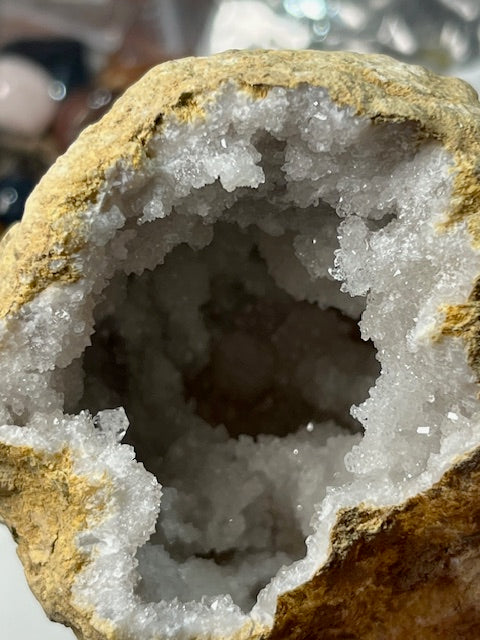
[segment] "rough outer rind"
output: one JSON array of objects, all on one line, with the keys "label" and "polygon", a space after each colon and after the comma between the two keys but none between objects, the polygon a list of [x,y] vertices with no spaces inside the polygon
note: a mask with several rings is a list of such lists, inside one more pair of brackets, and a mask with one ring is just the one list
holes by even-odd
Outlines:
[{"label": "rough outer rind", "polygon": [[[28,201],[23,222],[10,230],[0,245],[0,318],[8,318],[53,281],[71,282],[80,277],[74,257],[87,241],[81,213],[96,200],[109,173],[119,164],[126,170],[142,165],[148,142],[168,114],[175,113],[182,121],[203,116],[205,104],[223,82],[232,81],[261,100],[272,86],[294,87],[302,83],[325,87],[334,101],[376,121],[417,121],[425,136],[439,139],[455,159],[455,184],[448,224],[467,218],[474,243],[480,243],[478,166],[480,157],[480,110],[475,92],[460,80],[441,78],[418,67],[410,67],[382,56],[310,52],[231,52],[207,59],[185,59],[156,67],[123,96],[101,122],[87,130],[47,174]],[[342,513],[332,533],[332,546],[329,560],[313,579],[280,599],[273,632],[263,638],[362,638],[395,637],[393,630],[396,625],[402,638],[474,637],[480,622],[473,603],[478,600],[480,539],[480,451],[476,451],[454,467],[430,490],[393,509],[370,510],[362,506]],[[94,612],[81,611],[72,601],[70,587],[85,561],[75,546],[75,535],[86,527],[85,500],[95,488],[73,474],[69,452],[49,458],[29,449],[1,446],[0,515],[15,532],[29,583],[50,616],[73,626],[80,637],[90,640],[113,639],[118,635],[108,622],[96,619]],[[446,320],[439,337],[461,336],[467,340],[472,365],[478,364],[478,286],[464,305],[446,308]],[[48,265],[53,258],[66,258],[66,266],[61,272],[52,272]],[[457,611],[448,620],[443,613],[458,599]],[[415,630],[418,619],[426,620],[421,632]],[[238,637],[252,637],[247,627]]]},{"label": "rough outer rind", "polygon": [[[17,551],[24,567],[29,585],[51,619],[71,626],[78,635],[86,640],[106,640],[114,637],[111,629],[105,620],[100,626],[97,619],[93,627],[94,612],[81,610],[72,603],[71,589],[75,578],[85,565],[86,556],[80,553],[75,541],[77,534],[87,528],[87,516],[91,527],[95,514],[101,518],[104,503],[97,496],[99,487],[91,485],[86,478],[80,477],[72,471],[72,453],[67,449],[55,454],[42,453],[27,447],[8,446],[0,442],[0,516],[10,528],[18,544]],[[104,495],[109,488],[106,478],[100,489]]]},{"label": "rough outer rind", "polygon": [[409,499],[405,504],[395,508],[371,509],[363,505],[341,512],[332,533],[331,553],[328,561],[309,582],[280,597],[274,626],[268,640],[301,640],[345,638],[368,640],[387,638],[391,640],[437,640],[441,638],[478,638],[480,629],[480,613],[478,606],[480,595],[480,450],[456,463],[430,490]]}]

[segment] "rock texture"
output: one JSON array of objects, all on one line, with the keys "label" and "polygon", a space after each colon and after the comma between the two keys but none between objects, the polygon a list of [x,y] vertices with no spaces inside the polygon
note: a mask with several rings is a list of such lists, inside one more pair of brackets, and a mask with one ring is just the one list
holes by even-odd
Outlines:
[{"label": "rock texture", "polygon": [[274,627],[268,640],[320,638],[324,639],[345,638],[372,640],[380,638],[426,640],[441,638],[472,638],[478,635],[480,628],[478,601],[480,590],[480,455],[478,451],[457,464],[431,489],[394,508],[373,510],[361,505],[340,514],[332,534],[330,558],[311,581],[280,598]]},{"label": "rock texture", "polygon": [[[73,474],[71,459],[68,450],[50,456],[25,447],[16,447],[0,444],[0,511],[2,519],[10,528],[18,546],[18,554],[24,567],[29,585],[51,619],[71,626],[80,638],[95,640],[111,637],[107,628],[103,634],[89,622],[94,612],[81,611],[71,603],[71,589],[74,579],[85,563],[85,558],[78,550],[75,540],[78,533],[87,527],[86,504],[95,501],[98,486]],[[95,505],[95,510],[101,515],[103,504]]]}]

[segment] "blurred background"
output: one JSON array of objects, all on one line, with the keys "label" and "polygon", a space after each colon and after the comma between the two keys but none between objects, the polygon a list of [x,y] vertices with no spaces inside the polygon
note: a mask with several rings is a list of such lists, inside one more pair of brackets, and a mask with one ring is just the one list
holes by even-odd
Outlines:
[{"label": "blurred background", "polygon": [[475,86],[480,86],[480,0],[0,0],[0,230],[20,218],[26,197],[55,158],[66,149],[84,127],[101,117],[119,95],[151,66],[168,59],[192,55],[205,55],[233,48],[288,48],[343,49],[364,52],[384,52],[404,61],[419,63],[441,73],[463,76]]}]

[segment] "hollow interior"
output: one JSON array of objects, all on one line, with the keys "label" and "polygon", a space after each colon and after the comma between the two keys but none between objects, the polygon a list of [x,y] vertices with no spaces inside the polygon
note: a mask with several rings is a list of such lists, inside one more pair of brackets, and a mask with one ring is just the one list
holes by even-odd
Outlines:
[{"label": "hollow interior", "polygon": [[[120,432],[131,423],[123,441],[134,446],[137,457],[161,482],[163,495],[154,535],[137,553],[141,578],[135,590],[146,601],[178,600],[185,602],[228,594],[243,611],[250,610],[259,592],[279,570],[306,555],[305,541],[314,531],[311,522],[329,487],[345,485],[353,477],[342,460],[362,438],[362,426],[350,415],[350,408],[363,402],[380,371],[372,343],[361,340],[358,322],[365,307],[362,258],[348,242],[363,243],[362,234],[382,235],[396,226],[398,207],[388,184],[397,162],[407,164],[415,156],[416,125],[372,125],[343,115],[336,107],[331,114],[316,114],[311,123],[330,121],[338,129],[333,164],[323,156],[324,145],[314,140],[320,151],[307,150],[287,121],[283,135],[256,128],[247,145],[242,141],[227,163],[213,156],[207,169],[219,172],[219,179],[171,201],[159,179],[128,194],[122,203],[137,213],[126,222],[124,233],[136,230],[128,258],[130,276],[118,271],[104,291],[95,311],[95,333],[82,358],[69,367],[78,371],[66,387],[66,409],[71,412],[90,411],[100,429]],[[338,251],[345,237],[347,272],[358,285],[355,298],[340,289]],[[369,184],[372,156],[382,166],[379,175]],[[231,127],[217,144],[229,152]],[[360,234],[346,226],[354,218],[361,222]],[[322,174],[331,191],[324,190]]]},{"label": "hollow interior", "polygon": [[[348,451],[361,427],[349,414],[350,407],[365,398],[379,371],[372,344],[362,341],[356,321],[334,307],[320,306],[289,294],[275,282],[261,253],[266,235],[253,225],[242,230],[236,223],[217,222],[210,245],[198,251],[181,244],[168,255],[164,264],[141,275],[117,276],[104,293],[104,302],[97,308],[95,332],[83,358],[84,389],[72,411],[87,409],[92,413],[123,406],[131,424],[124,441],[134,446],[138,459],[163,482],[162,506],[154,535],[139,557],[144,576],[139,591],[153,599],[177,597],[186,600],[228,592],[243,609],[251,608],[258,592],[281,566],[303,557],[315,503],[322,499],[330,479],[325,445],[328,438],[338,437],[337,451]],[[320,213],[313,209],[296,215],[336,215],[326,205]],[[284,234],[266,241],[283,246],[292,240]],[[164,576],[159,583],[153,573]]]}]

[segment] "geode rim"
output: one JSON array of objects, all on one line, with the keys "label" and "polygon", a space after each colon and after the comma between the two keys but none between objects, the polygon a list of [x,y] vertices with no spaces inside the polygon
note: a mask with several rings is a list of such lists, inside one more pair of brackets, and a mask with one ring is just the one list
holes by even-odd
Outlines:
[{"label": "geode rim", "polygon": [[[203,116],[203,105],[210,99],[209,92],[233,78],[240,89],[250,92],[261,99],[272,86],[291,88],[303,83],[326,88],[332,101],[374,121],[415,121],[426,136],[439,140],[455,157],[457,171],[450,214],[451,222],[468,217],[474,241],[479,242],[476,220],[470,218],[477,210],[480,193],[476,172],[480,149],[476,92],[463,80],[438,76],[421,67],[407,65],[382,55],[305,51],[233,51],[206,58],[189,58],[165,63],[153,69],[125,93],[104,118],[83,132],[76,143],[50,169],[27,201],[20,234],[14,225],[3,240],[0,261],[4,275],[0,287],[0,319],[12,313],[53,281],[75,281],[79,277],[72,259],[84,244],[80,213],[95,201],[106,176],[117,164],[134,170],[142,161],[147,143],[161,127],[163,118],[173,112],[181,120],[188,121]],[[62,271],[51,272],[46,262],[57,255],[68,260]]]}]

